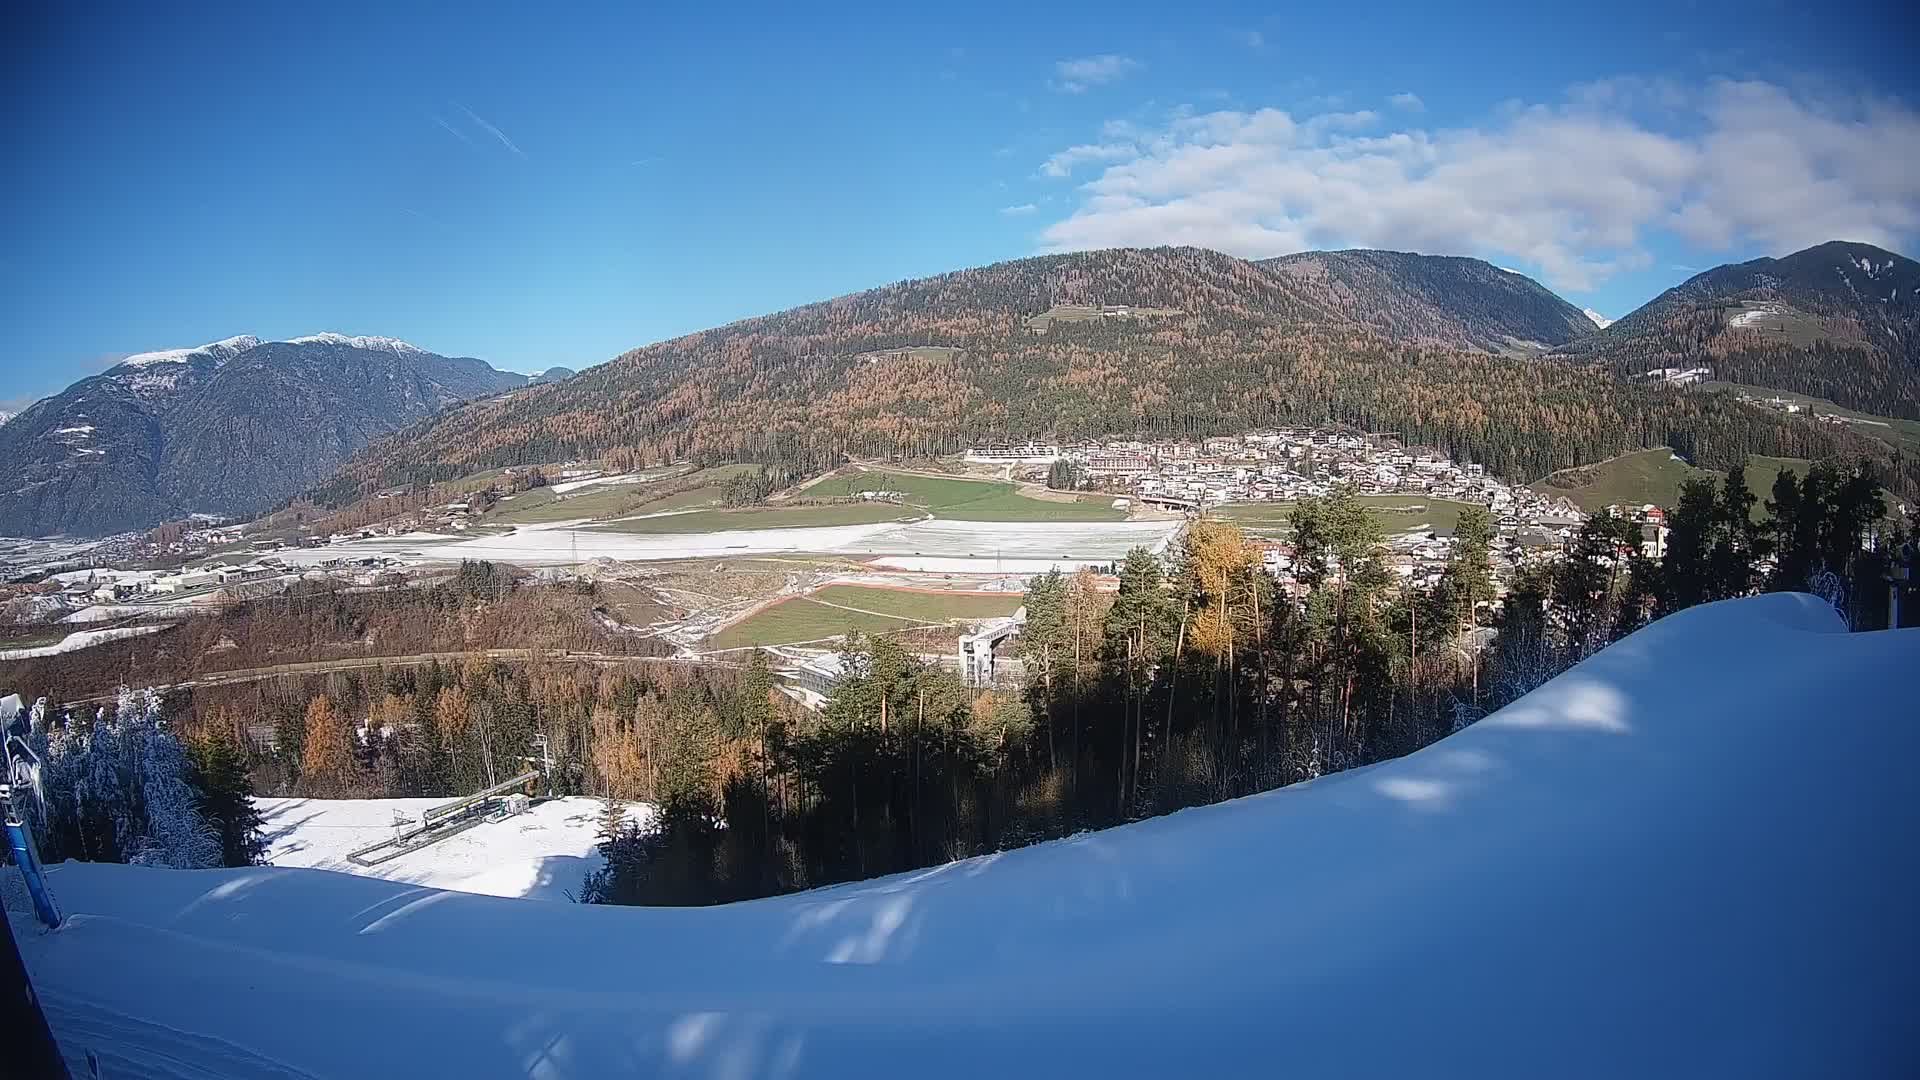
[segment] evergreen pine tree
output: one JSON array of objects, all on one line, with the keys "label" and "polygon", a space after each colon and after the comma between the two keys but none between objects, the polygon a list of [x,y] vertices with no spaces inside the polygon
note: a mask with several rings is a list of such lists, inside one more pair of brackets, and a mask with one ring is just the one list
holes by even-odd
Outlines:
[{"label": "evergreen pine tree", "polygon": [[1711,596],[1713,588],[1713,552],[1720,519],[1720,506],[1710,480],[1696,477],[1683,482],[1680,497],[1668,519],[1669,531],[1659,576],[1660,610],[1665,615],[1702,602]]},{"label": "evergreen pine tree", "polygon": [[265,854],[268,845],[262,833],[262,819],[253,801],[253,791],[244,756],[229,732],[224,727],[214,726],[191,744],[192,782],[198,792],[200,813],[217,832],[220,841],[222,865],[233,867],[258,864]]},{"label": "evergreen pine tree", "polygon": [[1456,628],[1467,629],[1479,625],[1478,608],[1494,599],[1495,591],[1490,560],[1495,532],[1491,512],[1476,504],[1463,508],[1458,517],[1440,586],[1441,597]]},{"label": "evergreen pine tree", "polygon": [[618,839],[628,826],[628,822],[625,807],[610,795],[603,799],[596,835],[599,846],[604,849]]}]

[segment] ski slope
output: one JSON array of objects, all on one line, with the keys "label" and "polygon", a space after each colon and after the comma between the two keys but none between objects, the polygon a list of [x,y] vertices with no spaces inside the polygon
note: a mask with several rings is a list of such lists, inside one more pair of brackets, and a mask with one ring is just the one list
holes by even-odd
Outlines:
[{"label": "ski slope", "polygon": [[1909,1020],[1920,995],[1920,829],[1912,778],[1920,737],[1911,706],[1920,630],[1850,635],[1814,597],[1778,594],[1691,609],[1639,632],[1466,731],[1401,760],[1266,794],[989,857],[807,894],[709,909],[629,909],[540,904],[288,867],[186,872],[68,863],[50,874],[70,922],[50,934],[15,916],[22,951],[67,1054],[98,1053],[109,1076],[410,1077],[746,1077],[1217,1076],[1768,1077],[1916,1075],[1920,1044]]},{"label": "ski slope", "polygon": [[[486,821],[425,848],[369,868],[348,861],[347,853],[392,837],[396,815],[417,823],[422,811],[446,803],[447,799],[256,799],[270,846],[265,859],[274,866],[332,870],[397,882],[490,895],[564,901],[578,895],[585,876],[605,862],[595,849],[602,803],[592,798],[572,797],[537,803],[527,813],[496,822]],[[650,811],[641,803],[628,807],[629,818],[643,823]]]}]

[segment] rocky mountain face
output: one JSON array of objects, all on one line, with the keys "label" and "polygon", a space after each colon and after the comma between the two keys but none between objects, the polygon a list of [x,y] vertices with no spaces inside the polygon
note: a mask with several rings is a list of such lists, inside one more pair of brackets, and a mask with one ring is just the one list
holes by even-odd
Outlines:
[{"label": "rocky mountain face", "polygon": [[1597,329],[1589,316],[1529,277],[1476,259],[1376,250],[1305,252],[1262,261],[1261,265],[1317,298],[1324,306],[1397,341],[1422,341],[1450,347],[1511,355],[1533,355],[1593,333]]},{"label": "rocky mountain face", "polygon": [[316,483],[371,440],[434,415],[459,402],[526,385],[524,376],[497,371],[478,359],[441,356],[393,339],[324,334],[275,343],[242,336],[196,348],[140,354],[31,406],[0,429],[0,535],[93,535],[135,529],[195,512],[241,515],[263,509]]},{"label": "rocky mountain face", "polygon": [[1561,355],[1606,362],[1629,377],[1659,368],[1710,366],[1716,378],[1815,395],[1870,412],[1920,419],[1920,263],[1869,244],[1832,241],[1785,256],[1720,266],[1689,278],[1598,333],[1564,345]]}]

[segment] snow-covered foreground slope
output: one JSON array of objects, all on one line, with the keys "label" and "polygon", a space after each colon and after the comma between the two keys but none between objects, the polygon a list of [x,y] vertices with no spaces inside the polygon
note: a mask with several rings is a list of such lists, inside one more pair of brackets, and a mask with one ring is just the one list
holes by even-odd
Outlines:
[{"label": "snow-covered foreground slope", "polygon": [[[391,837],[396,814],[417,823],[420,812],[448,801],[440,798],[340,800],[291,798],[256,800],[270,845],[266,860],[274,866],[327,869],[393,881],[482,894],[564,901],[579,894],[585,876],[605,861],[594,851],[602,804],[593,798],[571,797],[536,804],[528,813],[497,822],[484,822],[430,846],[373,867],[360,867],[347,860],[347,853]],[[637,804],[628,813],[641,821],[646,811]]]},{"label": "snow-covered foreground slope", "polygon": [[1920,739],[1910,708],[1920,631],[1851,635],[1812,597],[1770,596],[1690,610],[1635,635],[1469,730],[1399,761],[1252,798],[909,875],[725,908],[643,910],[528,903],[291,868],[190,872],[69,864],[51,874],[71,922],[54,934],[13,923],[57,1034],[71,1055],[94,1048],[122,1075],[420,1076],[576,1078],[616,1076],[1912,1076],[1920,1048],[1907,1021],[1920,992],[1920,820],[1911,779]]}]

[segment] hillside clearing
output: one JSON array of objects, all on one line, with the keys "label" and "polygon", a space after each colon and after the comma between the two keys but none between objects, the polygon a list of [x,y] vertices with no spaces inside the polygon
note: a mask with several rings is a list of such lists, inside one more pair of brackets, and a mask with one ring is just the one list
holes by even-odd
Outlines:
[{"label": "hillside clearing", "polygon": [[[1669,448],[1633,452],[1592,466],[1564,470],[1530,486],[1544,494],[1567,497],[1589,513],[1614,505],[1641,505],[1649,503],[1670,509],[1677,504],[1683,482],[1699,475],[1720,484],[1725,474],[1717,470],[1697,468],[1679,459]],[[1804,459],[1752,455],[1746,465],[1746,484],[1758,498],[1752,511],[1755,518],[1765,517],[1765,502],[1779,473],[1789,468],[1804,477],[1811,463]]]},{"label": "hillside clearing", "polygon": [[1778,398],[1805,406],[1811,411],[1838,416],[1849,420],[1852,428],[1862,434],[1872,436],[1912,452],[1920,452],[1920,420],[1874,414],[1841,406],[1828,399],[1760,386],[1730,382],[1712,381],[1701,384],[1704,389],[1729,391],[1763,399]]},{"label": "hillside clearing", "polygon": [[572,482],[532,489],[503,499],[482,519],[486,524],[519,525],[616,518],[628,514],[650,514],[677,510],[720,506],[723,482],[731,476],[754,469],[758,466],[729,465],[649,479],[641,475]]},{"label": "hillside clearing", "polygon": [[708,643],[714,649],[809,642],[846,633],[849,629],[864,632],[896,631],[918,626],[1008,616],[1022,605],[1023,595],[1016,592],[994,595],[834,584],[809,595],[784,599],[720,631]]},{"label": "hillside clearing", "polygon": [[[1365,495],[1356,497],[1382,525],[1389,534],[1409,532],[1434,532],[1450,535],[1456,527],[1462,510],[1475,504],[1420,495]],[[1295,504],[1289,502],[1227,503],[1208,509],[1208,513],[1237,525],[1251,534],[1278,538],[1291,534],[1290,516]]]},{"label": "hillside clearing", "polygon": [[731,531],[859,525],[911,520],[918,516],[911,509],[892,504],[877,502],[810,506],[770,506],[733,509],[703,509],[627,518],[600,523],[592,527],[598,530],[645,534],[686,534]]},{"label": "hillside clearing", "polygon": [[902,503],[926,508],[938,517],[954,520],[995,521],[1116,521],[1125,519],[1127,513],[1112,508],[1113,494],[1055,493],[1057,498],[1039,499],[1022,494],[1016,485],[1007,482],[930,476],[916,473],[894,472],[877,469],[846,471],[817,481],[798,493],[802,498],[850,498],[865,492],[890,492]]}]

